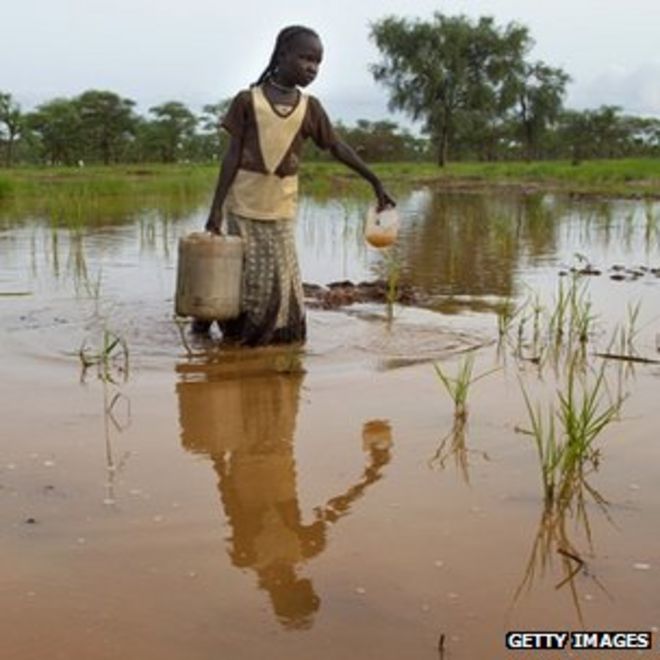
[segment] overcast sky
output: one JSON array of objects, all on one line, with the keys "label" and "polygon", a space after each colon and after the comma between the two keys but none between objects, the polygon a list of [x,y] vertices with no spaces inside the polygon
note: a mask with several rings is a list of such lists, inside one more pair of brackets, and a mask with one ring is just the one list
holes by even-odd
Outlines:
[{"label": "overcast sky", "polygon": [[536,43],[531,57],[565,69],[573,77],[566,105],[577,108],[614,104],[631,113],[660,115],[660,0],[414,0],[230,0],[5,0],[0,15],[3,26],[0,41],[0,90],[10,92],[26,109],[55,96],[73,96],[89,88],[108,89],[137,101],[140,112],[157,103],[173,99],[182,100],[197,112],[203,104],[226,98],[255,80],[269,59],[277,31],[286,24],[301,23],[317,29],[325,45],[325,57],[319,77],[308,90],[320,98],[333,118],[352,123],[358,118],[379,119],[387,117],[387,91],[374,83],[367,65],[378,60],[378,51],[369,39],[369,23],[390,14],[428,19],[434,11],[475,17],[493,15],[500,26],[512,21],[527,25]]}]

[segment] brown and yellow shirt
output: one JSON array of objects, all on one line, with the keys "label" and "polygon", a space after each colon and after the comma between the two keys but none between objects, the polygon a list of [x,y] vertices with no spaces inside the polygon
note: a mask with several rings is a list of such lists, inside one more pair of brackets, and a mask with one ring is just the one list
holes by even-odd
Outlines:
[{"label": "brown and yellow shirt", "polygon": [[235,97],[221,124],[232,136],[242,136],[242,150],[238,171],[227,196],[225,208],[229,211],[241,216],[262,220],[293,219],[296,213],[298,186],[297,174],[304,139],[311,138],[320,149],[328,149],[337,143],[338,139],[326,114],[319,101],[314,97],[300,93],[296,104],[285,112],[285,108],[273,105],[259,86],[241,92]]}]

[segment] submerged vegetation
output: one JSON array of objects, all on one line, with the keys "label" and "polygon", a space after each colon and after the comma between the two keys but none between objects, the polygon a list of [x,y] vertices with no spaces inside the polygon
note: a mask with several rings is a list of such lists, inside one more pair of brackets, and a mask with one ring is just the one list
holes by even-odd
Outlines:
[{"label": "submerged vegetation", "polygon": [[[577,577],[590,580],[601,590],[605,589],[585,559],[593,550],[590,510],[596,508],[610,523],[609,504],[594,483],[604,457],[603,447],[599,441],[609,436],[610,427],[620,420],[634,366],[637,362],[652,363],[656,361],[641,354],[638,342],[642,328],[640,303],[628,303],[625,319],[616,327],[609,340],[604,319],[598,315],[591,298],[586,273],[591,274],[596,270],[582,255],[576,255],[577,261],[567,276],[560,277],[555,294],[548,303],[532,289],[520,304],[510,297],[504,299],[497,312],[497,329],[500,340],[497,355],[501,362],[509,351],[515,360],[513,368],[517,374],[528,421],[514,429],[532,440],[538,466],[542,504],[542,515],[522,580],[515,592],[514,600],[553,564],[553,557],[559,557],[562,575],[554,588],[567,587],[579,620],[583,620]],[[452,456],[459,474],[467,481],[466,402],[472,375],[473,355],[462,362],[455,377],[451,378],[436,365],[436,372],[455,403],[455,417],[452,429],[442,442],[429,464],[444,467]],[[578,539],[587,543],[587,548],[581,548]],[[619,358],[614,366],[611,360],[601,358]],[[598,350],[603,345],[607,346],[607,353]]]},{"label": "submerged vegetation", "polygon": [[551,404],[544,419],[541,404],[532,404],[529,394],[522,385],[522,389],[529,418],[530,429],[518,429],[533,438],[537,450],[545,501],[566,500],[574,490],[576,481],[584,479],[585,466],[597,467],[600,454],[594,443],[596,439],[607,426],[618,418],[623,399],[606,400],[609,395],[605,382],[605,366],[601,368],[591,383],[588,372],[584,372],[580,364],[574,358],[566,372],[565,386],[557,391],[557,409]]},{"label": "submerged vegetation", "polygon": [[81,381],[85,378],[88,369],[95,367],[98,378],[104,382],[114,384],[120,380],[126,381],[129,376],[129,349],[126,340],[122,337],[109,330],[103,329],[101,344],[97,347],[88,347],[86,339],[82,344],[78,352],[82,370]]},{"label": "submerged vegetation", "polygon": [[[595,341],[597,316],[594,312],[587,284],[579,275],[571,275],[568,284],[560,278],[556,295],[550,306],[543,305],[537,293],[513,311],[508,300],[499,315],[500,355],[503,342],[509,342],[515,357],[523,363],[528,361],[538,366],[538,375],[542,379],[544,366],[549,362],[553,368],[557,387],[556,404],[550,404],[545,415],[539,402],[535,404],[521,379],[521,387],[531,428],[520,430],[534,439],[540,466],[544,496],[545,500],[562,499],[573,491],[576,474],[582,478],[585,463],[597,468],[599,453],[593,442],[609,424],[619,418],[621,407],[626,398],[622,381],[613,396],[607,382],[605,361],[596,370],[590,362],[601,355],[595,349],[590,356],[588,350]],[[640,308],[639,304],[628,307],[628,318],[616,331],[609,347],[617,340],[623,357],[633,353]],[[511,329],[518,319],[516,342],[510,342]],[[532,319],[531,333],[525,326]]]},{"label": "submerged vegetation", "polygon": [[602,458],[602,452],[596,441],[612,423],[619,420],[621,408],[626,395],[620,390],[613,397],[607,384],[605,363],[596,371],[586,368],[580,356],[574,355],[557,389],[554,401],[549,402],[544,415],[543,406],[540,402],[533,403],[530,395],[521,381],[521,387],[529,419],[529,428],[517,428],[518,432],[528,435],[533,439],[536,449],[543,494],[543,506],[541,518],[523,578],[515,593],[514,602],[526,587],[531,588],[538,571],[542,573],[550,567],[554,555],[560,556],[563,577],[555,586],[555,590],[567,586],[579,620],[583,622],[582,608],[575,578],[580,575],[593,581],[599,589],[605,589],[587,565],[584,551],[580,550],[572,535],[580,532],[588,545],[587,552],[593,553],[593,543],[588,508],[593,505],[612,523],[608,510],[609,503],[589,480],[598,471]]},{"label": "submerged vegetation", "polygon": [[[589,296],[587,282],[576,275],[572,274],[567,279],[560,277],[555,296],[550,303],[544,304],[537,292],[532,292],[523,303],[515,307],[511,300],[506,299],[497,311],[498,332],[501,354],[504,343],[513,346],[516,358],[542,366],[549,359],[557,369],[560,361],[563,357],[567,364],[575,359],[578,353],[583,356],[591,336],[594,331],[597,318],[593,310],[593,304]],[[511,336],[515,333],[515,339]]]},{"label": "submerged vegetation", "polygon": [[472,375],[474,363],[474,354],[470,352],[460,363],[455,377],[448,375],[442,368],[439,363],[434,363],[434,368],[438,377],[454,403],[454,415],[456,419],[465,419],[468,413],[467,402],[470,388],[473,384],[497,370],[493,369],[474,377]]},{"label": "submerged vegetation", "polygon": [[586,553],[578,548],[577,537],[584,538],[588,551],[592,556],[594,551],[589,506],[591,502],[595,504],[599,511],[611,522],[608,510],[609,503],[603,496],[588,480],[585,471],[577,470],[563,497],[544,501],[537,529],[522,579],[515,592],[513,600],[514,604],[524,591],[531,589],[536,578],[540,577],[554,565],[554,560],[558,558],[560,562],[561,579],[554,585],[555,591],[567,587],[570,592],[570,597],[580,623],[584,625],[581,598],[576,578],[580,577],[591,582],[600,590],[607,594],[607,591],[585,558]]}]

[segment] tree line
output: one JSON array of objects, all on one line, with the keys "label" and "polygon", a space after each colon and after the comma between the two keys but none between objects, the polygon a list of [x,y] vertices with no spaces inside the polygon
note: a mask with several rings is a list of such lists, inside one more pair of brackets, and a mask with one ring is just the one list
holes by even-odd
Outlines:
[{"label": "tree line", "polygon": [[619,107],[609,106],[581,111],[565,109],[564,104],[569,74],[562,69],[530,58],[533,41],[527,27],[517,23],[499,27],[491,16],[472,20],[465,16],[450,16],[436,13],[427,21],[389,16],[372,24],[370,36],[378,48],[381,60],[371,66],[372,75],[388,90],[390,110],[401,110],[421,123],[439,165],[444,165],[449,157],[485,160],[570,158],[575,162],[588,158],[660,155],[660,119],[623,115]]},{"label": "tree line", "polygon": [[[10,94],[0,92],[0,157],[6,166],[18,163],[39,163],[73,165],[84,163],[159,162],[209,162],[217,160],[229,138],[219,128],[220,120],[229,107],[230,99],[203,106],[201,114],[196,114],[181,101],[170,101],[150,108],[146,117],[135,112],[136,102],[108,90],[89,90],[73,98],[57,98],[43,103],[31,112],[23,113]],[[427,160],[427,139],[416,137],[393,122],[359,120],[353,128],[337,122],[336,131],[368,160]],[[314,160],[324,159],[325,155],[308,142],[305,156]]]},{"label": "tree line", "polygon": [[[380,52],[380,61],[370,66],[373,77],[387,89],[390,109],[402,111],[422,126],[422,136],[418,138],[392,121],[359,120],[352,128],[339,122],[336,129],[366,161],[435,160],[442,166],[449,160],[505,160],[570,159],[577,163],[583,159],[660,155],[660,119],[627,115],[616,105],[578,111],[563,107],[569,75],[560,68],[529,58],[533,42],[527,27],[514,23],[499,27],[490,16],[476,19],[437,13],[429,21],[387,17],[372,24],[370,35]],[[219,121],[228,107],[229,99],[204,106],[198,115],[180,101],[173,100],[149,108],[147,116],[138,115],[134,101],[107,90],[88,90],[75,97],[50,99],[29,112],[23,112],[10,93],[0,91],[0,159],[7,167],[17,163],[79,164],[86,163],[216,161],[228,139],[219,128]],[[305,157],[321,160],[328,157],[308,143]]]},{"label": "tree line", "polygon": [[135,111],[136,102],[108,90],[88,90],[73,98],[56,98],[45,102],[30,112],[23,113],[10,94],[0,92],[0,145],[5,165],[10,166],[15,163],[40,163],[70,165],[85,163],[152,162],[208,161],[215,160],[222,149],[223,136],[218,129],[219,118],[227,109],[227,102],[206,105],[198,116],[181,101],[169,101],[150,108],[146,117],[140,115]]}]

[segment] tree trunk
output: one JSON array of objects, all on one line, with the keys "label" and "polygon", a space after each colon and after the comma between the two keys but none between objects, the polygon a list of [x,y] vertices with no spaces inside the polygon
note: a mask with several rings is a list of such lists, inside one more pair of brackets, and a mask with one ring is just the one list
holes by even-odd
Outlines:
[{"label": "tree trunk", "polygon": [[9,126],[8,137],[6,151],[6,166],[10,168],[13,164],[13,159],[14,145],[16,141],[19,132],[13,126]]},{"label": "tree trunk", "polygon": [[525,121],[525,158],[526,162],[531,162],[533,158],[534,153],[533,140],[533,129],[531,121]]},{"label": "tree trunk", "polygon": [[523,144],[524,160],[529,163],[532,159],[532,142],[533,138],[532,131],[532,122],[528,115],[527,101],[525,95],[521,94],[519,98],[520,108],[520,116],[523,132],[524,146]]},{"label": "tree trunk", "polygon": [[579,165],[581,161],[581,151],[579,147],[575,144],[573,144],[572,147],[572,158],[571,163],[574,167],[575,166]]},{"label": "tree trunk", "polygon": [[443,126],[440,134],[440,138],[438,148],[438,163],[439,167],[443,167],[447,164],[448,142],[448,130]]},{"label": "tree trunk", "polygon": [[111,160],[111,150],[109,141],[106,136],[101,140],[101,145],[102,159],[105,166],[109,165]]}]

